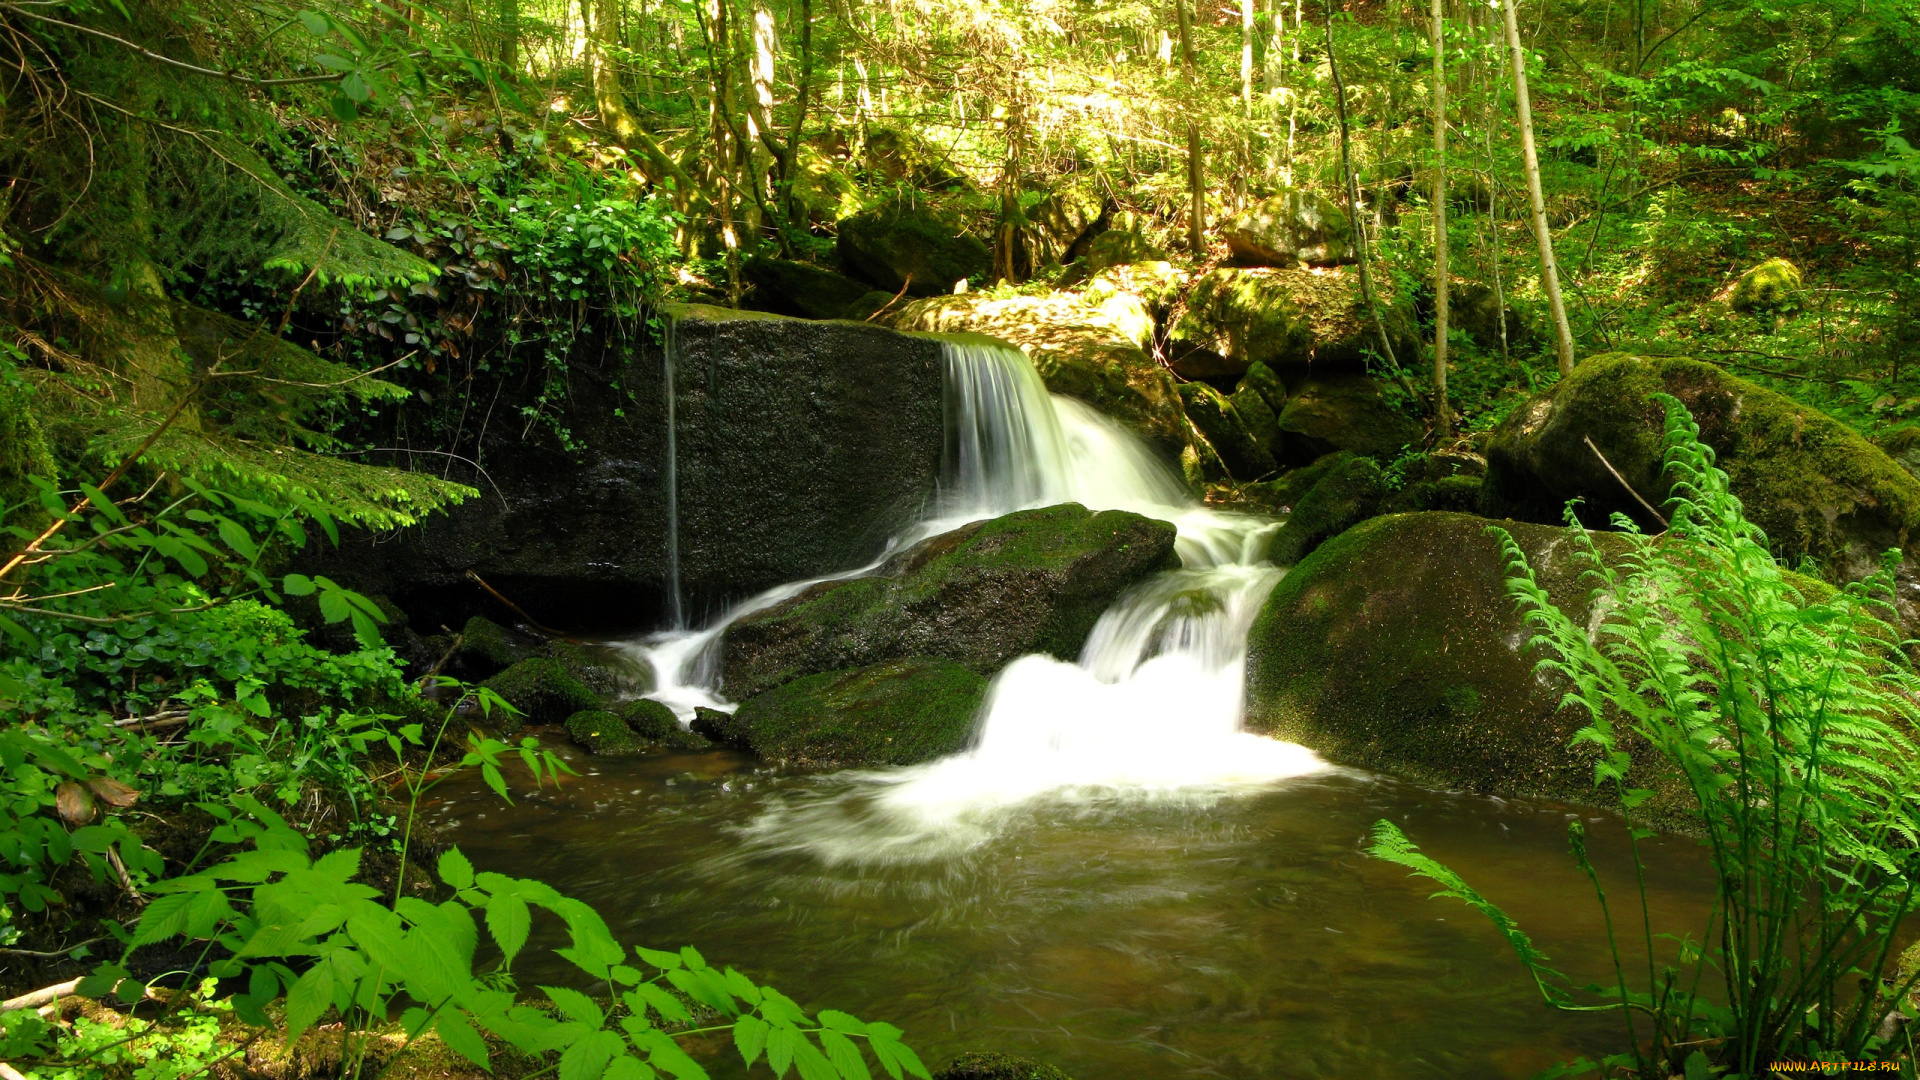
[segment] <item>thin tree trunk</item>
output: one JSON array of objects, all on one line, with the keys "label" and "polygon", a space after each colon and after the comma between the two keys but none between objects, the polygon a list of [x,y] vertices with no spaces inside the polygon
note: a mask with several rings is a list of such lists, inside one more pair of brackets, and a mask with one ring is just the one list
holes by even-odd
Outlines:
[{"label": "thin tree trunk", "polygon": [[1242,165],[1235,177],[1235,187],[1239,205],[1243,208],[1246,201],[1247,179],[1254,162],[1253,144],[1254,138],[1253,111],[1255,15],[1255,0],[1241,0],[1241,51],[1240,64],[1242,119]]},{"label": "thin tree trunk", "polygon": [[[1283,169],[1283,183],[1291,188],[1294,182],[1294,164],[1300,94],[1296,86],[1289,96],[1288,132],[1285,162]],[[1294,78],[1299,78],[1299,71],[1304,12],[1304,0],[1295,0],[1294,19],[1294,32],[1292,40],[1291,59],[1293,63]]]},{"label": "thin tree trunk", "polygon": [[518,40],[520,29],[519,0],[496,0],[496,10],[500,40],[498,54],[498,63],[512,78],[519,75]]},{"label": "thin tree trunk", "polygon": [[621,77],[613,52],[619,46],[619,0],[594,0],[593,24],[589,31],[592,86],[601,125],[623,144],[632,138],[637,126],[624,101]]},{"label": "thin tree trunk", "polygon": [[1549,225],[1547,218],[1535,143],[1526,77],[1526,61],[1518,30],[1515,0],[1502,0],[1502,12],[1511,60],[1513,82],[1522,143],[1523,165],[1528,186],[1534,229],[1541,259],[1543,287],[1547,294],[1555,329],[1559,371],[1563,377],[1572,373],[1574,362],[1574,346],[1560,285]]},{"label": "thin tree trunk", "polygon": [[[1187,124],[1187,164],[1189,195],[1188,245],[1191,254],[1198,260],[1206,253],[1205,233],[1205,174],[1199,123],[1195,113],[1190,113]],[[1175,0],[1182,61],[1191,93],[1197,95],[1191,14],[1187,5],[1189,0]]]},{"label": "thin tree trunk", "polygon": [[1435,249],[1434,264],[1435,325],[1433,350],[1435,406],[1435,433],[1440,439],[1450,438],[1452,425],[1447,393],[1448,338],[1450,290],[1449,269],[1449,241],[1447,219],[1447,125],[1444,20],[1443,0],[1431,0],[1432,35],[1434,51],[1433,101],[1434,153],[1431,200]]},{"label": "thin tree trunk", "polygon": [[1358,182],[1352,163],[1350,126],[1345,107],[1344,85],[1338,70],[1333,34],[1333,5],[1329,1],[1325,6],[1325,41],[1331,78],[1334,84],[1339,137],[1341,167],[1345,185],[1347,211],[1355,243],[1362,300],[1369,311],[1390,370],[1412,397],[1419,397],[1410,381],[1399,366],[1386,331],[1383,318],[1371,287],[1369,267],[1369,245],[1359,212]]}]

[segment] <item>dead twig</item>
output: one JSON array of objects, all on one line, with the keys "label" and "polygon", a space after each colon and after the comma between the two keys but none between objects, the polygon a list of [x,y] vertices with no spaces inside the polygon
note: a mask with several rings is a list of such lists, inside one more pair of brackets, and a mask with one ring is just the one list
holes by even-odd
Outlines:
[{"label": "dead twig", "polygon": [[1670,527],[1668,519],[1661,514],[1633,487],[1611,463],[1594,443],[1590,436],[1583,436],[1583,440],[1605,468],[1628,493],[1650,514],[1661,524],[1663,530]]},{"label": "dead twig", "polygon": [[508,608],[539,633],[551,638],[566,638],[565,634],[547,627],[540,623],[490,585],[473,570],[467,570],[465,576],[470,580],[477,584],[490,595]]}]

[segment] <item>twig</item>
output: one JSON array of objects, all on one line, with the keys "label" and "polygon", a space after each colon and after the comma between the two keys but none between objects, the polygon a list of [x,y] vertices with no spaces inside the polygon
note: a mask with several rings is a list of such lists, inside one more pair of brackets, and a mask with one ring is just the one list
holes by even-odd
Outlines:
[{"label": "twig", "polygon": [[448,648],[428,672],[420,679],[420,684],[424,686],[436,679],[445,666],[458,651],[464,643],[464,632],[455,634]]},{"label": "twig", "polygon": [[474,571],[470,569],[464,573],[466,577],[477,584],[489,594],[527,622],[533,628],[546,636],[554,638],[563,638],[567,635],[543,625],[529,615],[522,609],[496,590]]},{"label": "twig", "polygon": [[81,980],[77,978],[60,983],[55,984],[0,1002],[0,1013],[43,1006],[75,992]]},{"label": "twig", "polygon": [[0,954],[33,958],[45,959],[63,957],[87,946],[106,940],[104,937],[95,937],[64,949],[48,951],[41,951],[7,948],[0,948]]},{"label": "twig", "polygon": [[123,729],[138,728],[143,733],[156,730],[163,730],[183,725],[189,721],[192,712],[184,709],[170,709],[143,716],[125,718],[113,722],[112,727]]},{"label": "twig", "polygon": [[1606,469],[1637,502],[1662,525],[1663,529],[1671,527],[1668,519],[1662,515],[1643,497],[1633,487],[1611,463],[1594,443],[1590,436],[1583,436],[1583,440],[1587,446],[1595,455]]},{"label": "twig", "polygon": [[862,321],[871,322],[887,311],[902,298],[910,287],[913,275],[909,272],[906,276],[900,291],[886,304]]}]

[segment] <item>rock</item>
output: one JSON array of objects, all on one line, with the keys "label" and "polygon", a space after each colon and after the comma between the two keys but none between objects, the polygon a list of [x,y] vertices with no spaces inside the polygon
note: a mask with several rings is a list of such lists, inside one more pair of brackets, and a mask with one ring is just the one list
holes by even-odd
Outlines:
[{"label": "rock", "polygon": [[1262,398],[1276,417],[1285,408],[1288,396],[1284,383],[1274,371],[1264,363],[1256,361],[1250,365],[1246,374],[1236,389],[1236,395],[1245,391],[1252,390]]},{"label": "rock", "polygon": [[518,710],[519,715],[493,716],[491,722],[506,731],[517,730],[523,723],[544,724],[560,723],[575,713],[595,706],[596,698],[592,690],[567,673],[561,663],[551,658],[538,657],[518,662],[482,683]]},{"label": "rock", "polygon": [[[711,610],[772,586],[864,564],[879,554],[892,530],[924,504],[939,480],[944,443],[941,344],[874,325],[811,321],[701,307],[668,307],[675,360],[679,549],[685,610]],[[596,340],[582,345],[565,373],[570,389],[549,415],[570,433],[571,450],[544,434],[546,423],[498,422],[534,405],[509,383],[483,446],[487,475],[470,477],[484,495],[393,536],[358,535],[336,550],[313,544],[293,569],[321,573],[362,592],[388,592],[423,625],[459,624],[494,603],[464,576],[472,569],[542,623],[568,628],[621,630],[665,622],[669,514],[665,508],[667,433],[662,356],[657,351],[601,366],[600,355],[621,356],[624,345]]]},{"label": "rock", "polygon": [[1111,297],[1120,296],[1132,298],[1142,306],[1156,322],[1165,319],[1178,301],[1187,284],[1188,275],[1164,260],[1153,260],[1106,268],[1093,275],[1082,288],[1081,294],[1090,304],[1105,305]]},{"label": "rock", "polygon": [[[1560,705],[1568,686],[1556,676],[1535,672],[1540,655],[1527,645],[1533,634],[1506,589],[1507,568],[1487,520],[1460,514],[1422,513],[1374,518],[1327,542],[1287,574],[1268,599],[1249,636],[1247,727],[1312,748],[1336,762],[1384,771],[1435,787],[1593,801],[1593,747],[1569,745],[1574,733],[1588,722],[1585,710]],[[1569,530],[1506,522],[1555,604],[1580,623],[1589,613],[1588,590]],[[1625,545],[1615,534],[1594,534],[1604,553],[1618,554]]]},{"label": "rock", "polygon": [[645,748],[645,742],[630,730],[622,718],[613,712],[599,709],[578,711],[567,718],[563,725],[570,738],[578,745],[595,755],[613,755],[637,753]]},{"label": "rock", "polygon": [[935,1080],[1072,1080],[1069,1076],[1055,1067],[1028,1059],[994,1052],[969,1052],[962,1055],[933,1075]]},{"label": "rock", "polygon": [[967,747],[988,681],[979,674],[948,660],[915,657],[889,661],[854,670],[823,673],[797,679],[745,701],[735,716],[735,727],[743,729],[747,745],[761,757],[810,767],[912,765],[958,752]]},{"label": "rock", "polygon": [[690,724],[691,734],[720,745],[736,749],[747,750],[751,748],[746,727],[738,721],[735,714],[706,707],[696,707],[694,716]]},{"label": "rock", "polygon": [[1094,238],[1078,265],[1089,277],[1111,268],[1139,263],[1156,262],[1165,263],[1168,255],[1155,247],[1137,232],[1131,230],[1111,229]]},{"label": "rock", "polygon": [[1246,429],[1256,442],[1271,454],[1277,456],[1282,443],[1282,435],[1274,410],[1257,387],[1248,385],[1246,380],[1242,380],[1242,385],[1228,398]]},{"label": "rock", "polygon": [[1744,272],[1735,283],[1729,295],[1729,302],[1734,311],[1746,313],[1759,313],[1785,310],[1798,306],[1804,275],[1795,264],[1783,258],[1772,258]]},{"label": "rock", "polygon": [[812,223],[827,224],[857,213],[861,208],[859,187],[846,172],[816,148],[803,143],[797,155],[791,190],[793,201]]},{"label": "rock", "polygon": [[1332,470],[1357,456],[1346,450],[1325,455],[1304,466],[1290,470],[1273,480],[1243,485],[1240,490],[1247,501],[1275,512],[1287,512]]},{"label": "rock", "polygon": [[1290,268],[1305,263],[1312,266],[1329,266],[1355,262],[1352,229],[1346,214],[1328,198],[1298,189],[1286,189],[1233,217],[1222,229],[1234,262],[1240,265]]},{"label": "rock", "polygon": [[1449,298],[1449,325],[1465,333],[1475,344],[1484,350],[1497,351],[1501,348],[1501,318],[1504,310],[1505,319],[1506,345],[1509,352],[1527,352],[1535,346],[1538,336],[1532,322],[1520,311],[1510,305],[1503,309],[1498,302],[1498,296],[1491,286],[1474,283],[1453,285]]},{"label": "rock", "polygon": [[839,221],[836,248],[845,271],[893,294],[905,287],[910,295],[923,296],[952,293],[956,282],[989,272],[992,264],[991,252],[979,239],[965,232],[960,224],[923,206],[897,200],[874,210]]},{"label": "rock", "polygon": [[[833,271],[801,262],[770,258],[748,259],[743,269],[744,275],[754,288],[749,298],[749,306],[756,310],[814,319],[850,318],[857,306],[863,306],[872,290],[870,286]],[[860,319],[871,313],[869,309],[860,313]]]},{"label": "rock", "polygon": [[635,698],[618,703],[613,709],[637,738],[651,740],[669,740],[684,731],[673,711],[663,703],[645,698]]},{"label": "rock", "polygon": [[1347,454],[1331,462],[1307,491],[1299,498],[1269,547],[1269,558],[1277,566],[1290,566],[1297,563],[1322,544],[1377,513],[1381,500],[1386,494],[1385,480],[1378,466],[1368,458]]},{"label": "rock", "polygon": [[942,657],[987,676],[1018,656],[1042,651],[1063,659],[1075,658],[1097,619],[1125,588],[1178,564],[1172,525],[1123,511],[1092,512],[1071,502],[971,524],[913,546],[867,577],[821,583],[789,600],[739,620],[727,630],[723,643],[723,686],[728,694],[743,701],[800,677],[909,657]]},{"label": "rock", "polygon": [[586,686],[597,695],[609,696],[627,688],[630,681],[626,668],[613,650],[601,646],[585,645],[562,641],[551,644],[546,653],[559,662],[567,674]]},{"label": "rock", "polygon": [[1312,455],[1346,449],[1365,455],[1385,457],[1397,454],[1403,447],[1421,442],[1422,425],[1395,409],[1383,396],[1378,382],[1365,376],[1335,376],[1307,380],[1289,397],[1278,418],[1278,426],[1292,444],[1297,442]]},{"label": "rock", "polygon": [[[1856,581],[1874,571],[1887,549],[1909,550],[1920,537],[1920,482],[1850,429],[1825,415],[1703,362],[1607,353],[1587,359],[1555,387],[1518,409],[1496,430],[1487,453],[1486,495],[1489,512],[1538,522],[1560,521],[1567,500],[1579,497],[1579,516],[1591,526],[1605,526],[1613,513],[1624,513],[1652,532],[1662,527],[1616,480],[1586,441],[1590,440],[1635,491],[1659,509],[1670,495],[1663,471],[1664,410],[1649,395],[1668,392],[1688,407],[1751,521],[1764,530],[1774,550],[1790,565],[1812,557],[1830,582]],[[1906,570],[1899,594],[1903,620],[1914,619],[1912,570]]]},{"label": "rock", "polygon": [[1252,432],[1231,401],[1211,386],[1199,381],[1180,384],[1179,391],[1188,417],[1217,453],[1231,475],[1241,480],[1256,480],[1276,471],[1278,467],[1273,455]]},{"label": "rock", "polygon": [[1435,480],[1420,480],[1386,497],[1380,505],[1378,513],[1389,514],[1423,511],[1442,511],[1477,514],[1482,506],[1482,482],[1478,476],[1457,475]]},{"label": "rock", "polygon": [[492,675],[520,661],[540,654],[540,645],[481,616],[474,616],[467,621],[461,632],[461,644],[456,657],[467,671],[480,677]]},{"label": "rock", "polygon": [[868,167],[892,181],[908,181],[911,187],[923,191],[943,191],[962,190],[969,186],[967,179],[949,168],[950,154],[908,129],[878,128],[869,132],[864,143],[864,156]]},{"label": "rock", "polygon": [[993,298],[984,294],[933,297],[907,304],[892,321],[898,329],[949,333],[963,331],[990,335],[1019,347],[1033,363],[1049,391],[1078,399],[1141,435],[1171,459],[1186,445],[1175,379],[1142,348],[1137,334],[1152,335],[1152,319],[1134,302],[1132,323],[1118,295],[1109,298],[1106,307],[1096,307],[1068,294]]},{"label": "rock", "polygon": [[[1360,296],[1357,273],[1316,271],[1308,269],[1218,268],[1198,278],[1186,298],[1186,309],[1169,332],[1167,349],[1175,371],[1188,378],[1239,378],[1257,361],[1282,372],[1294,368],[1366,370],[1368,356],[1380,350],[1378,333]],[[1418,349],[1409,314],[1388,303],[1381,312],[1397,357],[1406,363]]]}]

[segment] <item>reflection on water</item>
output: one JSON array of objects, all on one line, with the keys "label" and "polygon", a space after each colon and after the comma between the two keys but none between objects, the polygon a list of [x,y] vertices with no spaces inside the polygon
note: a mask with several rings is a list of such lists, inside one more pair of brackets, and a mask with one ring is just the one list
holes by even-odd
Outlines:
[{"label": "reflection on water", "polygon": [[[949,858],[903,862],[833,861],[754,838],[776,808],[828,803],[857,818],[847,777],[783,775],[721,753],[575,761],[585,775],[507,809],[468,777],[448,782],[433,813],[480,868],[540,878],[597,906],[623,940],[665,948],[689,943],[782,989],[810,1008],[833,1007],[898,1024],[933,1067],[968,1049],[994,1049],[1048,1060],[1079,1080],[1155,1077],[1526,1077],[1560,1060],[1618,1050],[1616,1018],[1549,1013],[1503,942],[1479,916],[1452,902],[1427,900],[1432,884],[1360,854],[1372,823],[1385,816],[1511,913],[1577,984],[1605,977],[1607,967],[1599,915],[1564,850],[1569,807],[1430,792],[1379,779],[1330,770],[1228,798],[1103,800],[1097,793],[1023,803],[1012,826]],[[1693,841],[1668,837],[1646,843],[1658,930],[1699,935],[1711,890],[1704,857]],[[1614,896],[1630,889],[1624,833],[1612,819],[1591,819],[1591,848]],[[523,985],[567,976],[530,951],[517,968]]]}]

